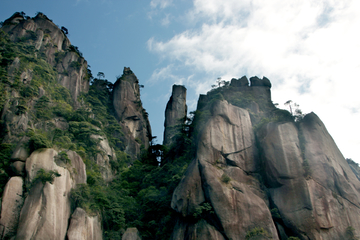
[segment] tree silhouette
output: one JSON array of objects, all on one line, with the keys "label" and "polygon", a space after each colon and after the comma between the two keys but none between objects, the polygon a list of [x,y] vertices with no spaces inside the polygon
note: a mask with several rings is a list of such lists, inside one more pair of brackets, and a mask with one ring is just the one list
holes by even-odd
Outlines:
[{"label": "tree silhouette", "polygon": [[97,79],[105,78],[105,74],[102,72],[98,72],[97,77],[99,78]]},{"label": "tree silhouette", "polygon": [[63,26],[61,27],[61,31],[65,33],[67,36],[68,34],[68,29]]}]

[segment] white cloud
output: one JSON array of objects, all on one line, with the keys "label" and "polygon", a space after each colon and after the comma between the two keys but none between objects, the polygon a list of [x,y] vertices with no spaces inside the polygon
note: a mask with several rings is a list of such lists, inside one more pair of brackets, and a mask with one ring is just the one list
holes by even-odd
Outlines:
[{"label": "white cloud", "polygon": [[153,8],[157,8],[164,9],[168,7],[172,4],[172,0],[153,0],[150,2],[150,6]]},{"label": "white cloud", "polygon": [[272,95],[275,102],[282,103],[290,99],[298,103],[306,112],[313,111],[319,115],[336,141],[346,157],[351,157],[355,160],[360,162],[360,155],[356,150],[360,143],[359,137],[360,131],[356,123],[360,121],[360,99],[357,95],[359,85],[357,79],[360,75],[360,36],[357,32],[360,28],[360,1],[354,0],[320,0],[316,1],[308,0],[286,1],[246,0],[242,1],[232,0],[225,1],[209,0],[195,0],[193,8],[187,15],[188,22],[193,22],[194,28],[178,33],[168,40],[158,41],[152,38],[148,42],[149,50],[159,54],[162,59],[169,60],[172,69],[176,66],[177,71],[172,71],[172,78],[176,78],[176,72],[182,71],[192,75],[190,87],[194,87],[197,93],[205,93],[218,76],[229,81],[233,77],[240,77],[245,74],[249,77],[255,75],[268,77],[273,83]]}]

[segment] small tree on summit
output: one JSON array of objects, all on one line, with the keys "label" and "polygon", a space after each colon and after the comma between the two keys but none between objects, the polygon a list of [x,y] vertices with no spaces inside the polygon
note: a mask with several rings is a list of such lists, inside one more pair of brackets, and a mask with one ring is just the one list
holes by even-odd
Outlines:
[{"label": "small tree on summit", "polygon": [[[304,114],[302,112],[299,108],[299,104],[295,103],[291,100],[289,100],[285,102],[284,105],[288,105],[290,109],[290,113],[294,118],[294,119],[296,122],[301,120],[304,116]],[[294,113],[293,111],[294,109]]]},{"label": "small tree on summit", "polygon": [[61,30],[64,34],[68,35],[68,29],[66,27],[62,26],[61,29]]},{"label": "small tree on summit", "polygon": [[105,74],[102,72],[98,72],[97,77],[99,78],[97,79],[105,78]]}]

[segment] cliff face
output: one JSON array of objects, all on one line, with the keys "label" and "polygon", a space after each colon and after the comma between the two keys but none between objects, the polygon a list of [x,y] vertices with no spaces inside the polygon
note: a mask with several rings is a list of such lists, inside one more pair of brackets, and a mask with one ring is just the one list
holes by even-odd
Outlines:
[{"label": "cliff face", "polygon": [[172,95],[169,100],[166,107],[165,112],[165,117],[164,128],[165,126],[163,145],[170,146],[174,143],[175,139],[173,139],[180,131],[182,127],[182,124],[184,124],[187,116],[186,93],[186,87],[179,85],[173,85],[172,91]]},{"label": "cliff face", "polygon": [[135,75],[130,69],[125,67],[122,76],[115,82],[113,92],[113,105],[116,118],[124,129],[126,129],[128,137],[124,138],[125,144],[125,152],[134,157],[139,156],[141,145],[142,145],[147,149],[152,138],[150,125],[147,112],[142,106],[140,95],[139,81]]},{"label": "cliff face", "polygon": [[[58,73],[57,80],[63,86],[69,89],[73,101],[77,104],[77,98],[81,92],[87,92],[89,88],[89,82],[87,68],[87,63],[80,52],[73,46],[71,44],[64,32],[59,29],[56,25],[43,14],[39,13],[36,17],[25,19],[19,14],[14,14],[12,17],[5,21],[2,30],[10,35],[10,40],[14,42],[27,42],[43,56],[50,65],[56,69]],[[34,69],[32,69],[27,66],[22,66],[22,59],[16,58],[13,64],[15,69],[10,69],[11,72],[24,70],[20,75],[20,80],[29,83],[33,76]]]},{"label": "cliff face", "polygon": [[[360,234],[359,230],[360,217],[359,213],[360,183],[340,152],[321,120],[313,113],[308,114],[300,121],[294,122],[289,115],[277,110],[272,106],[269,92],[270,82],[252,78],[250,88],[244,78],[231,81],[230,86],[214,90],[206,95],[200,96],[198,107],[204,116],[197,127],[202,127],[196,139],[196,155],[173,194],[171,207],[180,214],[171,239],[287,239],[292,236],[302,239],[347,239]],[[243,94],[249,99],[244,103]],[[234,100],[235,93],[241,96]]]}]

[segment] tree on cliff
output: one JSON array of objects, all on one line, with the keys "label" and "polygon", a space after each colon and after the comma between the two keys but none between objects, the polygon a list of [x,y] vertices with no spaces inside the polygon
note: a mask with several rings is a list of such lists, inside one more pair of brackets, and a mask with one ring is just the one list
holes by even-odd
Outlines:
[{"label": "tree on cliff", "polygon": [[64,33],[64,34],[68,35],[68,29],[63,26],[61,28],[62,33],[63,31]]},{"label": "tree on cliff", "polygon": [[105,78],[105,74],[102,72],[98,72],[97,77],[99,78],[97,79]]}]

